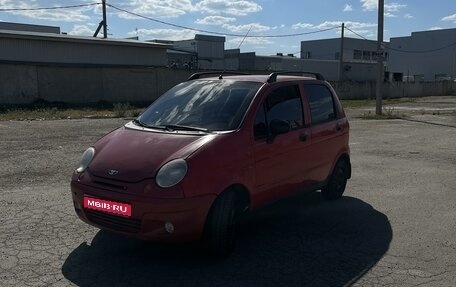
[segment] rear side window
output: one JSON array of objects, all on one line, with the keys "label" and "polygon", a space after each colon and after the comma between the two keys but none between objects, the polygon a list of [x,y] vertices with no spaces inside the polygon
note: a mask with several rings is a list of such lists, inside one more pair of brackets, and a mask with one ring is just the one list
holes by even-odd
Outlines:
[{"label": "rear side window", "polygon": [[307,94],[311,111],[312,125],[325,122],[333,120],[337,118],[336,110],[335,108],[333,96],[329,89],[323,85],[313,84],[305,85],[306,94]]},{"label": "rear side window", "polygon": [[292,130],[303,126],[303,112],[301,98],[298,86],[294,85],[292,86],[287,86],[278,88],[274,90],[269,94],[257,113],[254,126],[255,138],[263,138],[267,136],[269,126],[272,120],[282,120],[288,122]]}]

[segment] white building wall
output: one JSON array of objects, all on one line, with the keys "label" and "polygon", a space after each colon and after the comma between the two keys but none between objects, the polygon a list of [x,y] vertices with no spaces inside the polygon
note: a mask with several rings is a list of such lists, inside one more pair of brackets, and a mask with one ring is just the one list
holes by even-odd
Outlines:
[{"label": "white building wall", "polygon": [[225,63],[224,55],[225,55],[224,49],[225,37],[204,35],[197,34],[194,39],[178,41],[174,42],[174,48],[194,53],[196,53],[198,57],[198,69],[224,69]]},{"label": "white building wall", "polygon": [[[306,59],[331,60],[338,60],[340,52],[340,38],[335,38],[329,39],[303,41],[301,43],[301,58]],[[344,45],[343,58],[344,62],[360,62],[365,63],[376,62],[375,53],[377,49],[377,41],[349,38],[345,37],[344,40]]]},{"label": "white building wall", "polygon": [[403,37],[391,38],[390,46],[391,48],[389,52],[390,55],[388,64],[390,73],[402,73],[404,80],[422,80],[429,81],[443,79],[456,78],[456,29],[444,29],[431,31],[413,32],[409,37]]}]

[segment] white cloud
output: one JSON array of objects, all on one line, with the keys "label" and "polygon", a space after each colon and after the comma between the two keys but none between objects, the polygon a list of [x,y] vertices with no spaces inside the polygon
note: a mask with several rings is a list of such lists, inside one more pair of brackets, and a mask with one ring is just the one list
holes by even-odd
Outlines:
[{"label": "white cloud", "polygon": [[349,30],[345,30],[345,35],[346,37],[350,37],[359,38],[359,35],[361,35],[364,37],[368,38],[372,38],[376,36],[376,34],[373,30],[361,29],[352,29],[356,34],[352,32]]},{"label": "white cloud", "polygon": [[221,14],[223,13],[232,15],[243,16],[253,13],[261,11],[262,7],[254,1],[240,0],[229,1],[223,0],[203,0],[195,4],[195,9],[203,13],[217,14]]},{"label": "white cloud", "polygon": [[[306,29],[321,30],[330,29],[336,27],[340,27],[344,22],[346,27],[352,30],[358,34],[364,35],[366,37],[371,37],[375,36],[374,32],[377,25],[376,23],[361,22],[349,21],[326,21],[319,24],[299,23],[291,25],[293,29],[306,28]],[[348,35],[356,35],[347,29],[344,32]],[[341,29],[337,29],[337,33],[339,34],[341,33]],[[358,37],[360,36],[355,36]]]},{"label": "white cloud", "polygon": [[343,10],[345,12],[349,12],[353,11],[353,9],[352,5],[348,4],[345,4],[345,6]]},{"label": "white cloud", "polygon": [[454,15],[450,15],[445,17],[440,20],[444,21],[453,21],[451,22],[456,23],[456,14],[452,14]]},{"label": "white cloud", "polygon": [[[377,27],[376,23],[357,22],[351,21],[326,21],[316,25],[307,23],[301,23],[293,24],[291,28],[296,29],[303,28],[308,29],[321,30],[328,29],[340,26],[344,23],[346,27],[350,29],[359,34],[363,35],[367,37],[372,37],[373,33],[373,28]],[[345,33],[354,35],[347,28]],[[337,33],[340,33],[342,31],[339,29],[337,29]]]},{"label": "white cloud", "polygon": [[284,48],[298,48],[301,46],[297,45],[286,45],[283,44],[279,45],[279,47]]},{"label": "white cloud", "polygon": [[250,29],[250,32],[262,32],[267,31],[271,29],[269,26],[267,26],[257,23],[249,23],[251,24],[239,25],[235,25],[225,24],[221,26],[231,32],[236,33],[248,32]]},{"label": "white cloud", "polygon": [[410,14],[408,13],[404,15],[405,20],[406,19],[410,19],[415,18]]},{"label": "white cloud", "polygon": [[[86,21],[91,18],[87,15],[85,13],[91,10],[94,6],[90,6],[86,7],[83,7],[67,9],[43,10],[14,11],[3,12],[27,17],[35,19],[52,21],[59,22],[77,22]],[[36,1],[28,1],[6,0],[0,0],[0,7],[3,9],[25,9],[38,8],[43,6]],[[46,4],[44,6],[51,7],[60,5],[52,5]]]},{"label": "white cloud", "polygon": [[274,43],[274,42],[266,38],[249,38],[237,37],[227,41],[227,43],[232,44],[238,46],[242,41],[242,45],[269,45]]},{"label": "white cloud", "polygon": [[[397,17],[396,13],[408,6],[405,4],[403,4],[395,2],[390,2],[392,3],[385,3],[384,5],[385,17]],[[362,7],[364,11],[373,11],[378,9],[378,0],[360,0],[361,4],[362,2]]]},{"label": "white cloud", "polygon": [[361,4],[362,2],[362,7],[364,11],[372,11],[377,9],[378,7],[378,0],[360,0]]},{"label": "white cloud", "polygon": [[[158,17],[165,18],[173,18],[181,16],[189,12],[194,10],[191,0],[169,0],[165,1],[161,0],[130,0],[122,2],[122,7],[129,11],[146,16]],[[136,16],[122,12],[119,12],[118,15],[120,18],[129,19],[137,18]]]},{"label": "white cloud", "polygon": [[208,16],[202,19],[197,19],[195,23],[199,24],[214,25],[222,25],[227,23],[236,21],[236,18],[219,16]]},{"label": "white cloud", "polygon": [[314,25],[312,24],[307,23],[303,23],[299,22],[299,23],[294,24],[291,26],[293,30],[294,29],[309,29],[314,27]]},{"label": "white cloud", "polygon": [[356,22],[350,21],[326,21],[318,25],[314,26],[314,28],[319,29],[326,29],[331,28],[337,26],[341,26],[343,22],[345,23],[345,26],[353,30],[356,30],[368,28],[377,27],[376,23]]},{"label": "white cloud", "polygon": [[89,27],[88,25],[93,26],[92,24],[84,25],[79,25],[77,24],[73,26],[72,30],[67,33],[69,34],[79,36],[93,36],[95,29]]},{"label": "white cloud", "polygon": [[400,9],[407,7],[407,5],[393,2],[391,3],[386,3],[384,6],[385,11],[390,12],[399,12]]},{"label": "white cloud", "polygon": [[436,26],[430,28],[427,30],[439,30],[444,29],[444,28]]},{"label": "white cloud", "polygon": [[172,41],[182,40],[193,39],[195,35],[196,32],[191,30],[184,29],[180,30],[172,29],[137,29],[137,30],[129,32],[128,31],[128,35],[133,36],[139,36],[146,37],[163,40],[174,40]]}]

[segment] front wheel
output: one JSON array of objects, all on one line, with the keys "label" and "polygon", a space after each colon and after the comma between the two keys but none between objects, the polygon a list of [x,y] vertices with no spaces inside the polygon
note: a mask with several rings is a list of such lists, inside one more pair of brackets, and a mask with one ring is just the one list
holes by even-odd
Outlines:
[{"label": "front wheel", "polygon": [[345,190],[346,185],[348,177],[348,168],[347,164],[345,160],[339,160],[334,168],[333,172],[331,175],[327,185],[322,189],[322,194],[326,200],[334,200],[340,198]]},{"label": "front wheel", "polygon": [[236,225],[237,216],[239,212],[236,203],[236,196],[234,192],[225,192],[216,199],[209,213],[206,223],[204,235],[204,243],[207,244],[208,249],[215,255],[221,257],[229,255],[233,251],[235,243]]}]

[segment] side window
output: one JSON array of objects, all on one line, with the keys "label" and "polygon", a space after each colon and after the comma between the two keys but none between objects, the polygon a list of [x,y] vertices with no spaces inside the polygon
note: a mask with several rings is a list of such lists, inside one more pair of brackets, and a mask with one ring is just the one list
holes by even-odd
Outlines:
[{"label": "side window", "polygon": [[258,111],[255,119],[254,128],[254,135],[256,139],[266,138],[268,134],[268,127],[272,120],[282,120],[288,122],[292,130],[303,126],[304,122],[303,117],[303,112],[301,98],[298,85],[281,87],[274,90],[268,95],[265,101]]},{"label": "side window", "polygon": [[337,115],[335,110],[333,98],[332,94],[326,86],[314,84],[305,85],[305,88],[308,98],[311,112],[312,124],[316,124],[329,121],[336,119]]},{"label": "side window", "polygon": [[292,86],[287,86],[279,88],[273,91],[268,96],[265,103],[266,115],[268,126],[272,120],[281,120],[286,121],[289,123],[292,130],[303,126],[303,112],[301,98],[298,86],[294,85]]}]

